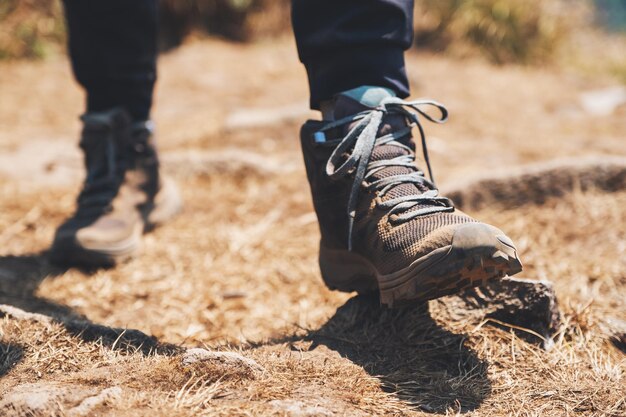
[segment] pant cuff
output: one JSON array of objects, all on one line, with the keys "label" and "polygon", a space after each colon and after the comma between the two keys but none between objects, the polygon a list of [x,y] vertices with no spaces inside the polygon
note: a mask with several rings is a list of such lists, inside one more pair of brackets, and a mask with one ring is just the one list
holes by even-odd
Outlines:
[{"label": "pant cuff", "polygon": [[103,81],[99,80],[97,81],[84,83],[87,94],[87,111],[105,111],[117,107],[121,107],[128,111],[132,118],[136,121],[149,120],[152,101],[154,83],[152,80],[143,82],[135,81],[107,80]]},{"label": "pant cuff", "polygon": [[305,60],[304,64],[308,75],[310,91],[310,105],[312,109],[319,110],[321,101],[330,99],[338,93],[365,85],[385,87],[391,89],[401,98],[409,97],[409,85],[406,73],[403,48],[383,47],[351,47],[349,51],[334,51],[330,54]]}]

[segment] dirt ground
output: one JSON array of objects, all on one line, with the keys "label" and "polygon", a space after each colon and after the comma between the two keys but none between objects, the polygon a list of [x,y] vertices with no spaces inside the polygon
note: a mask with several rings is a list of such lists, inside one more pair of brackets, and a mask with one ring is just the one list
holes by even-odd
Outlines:
[{"label": "dirt ground", "polygon": [[[142,256],[113,269],[96,271],[62,270],[48,265],[45,253],[57,225],[71,212],[83,172],[76,144],[83,99],[62,56],[42,62],[0,63],[0,415],[194,416],[199,415],[435,415],[502,416],[626,416],[626,359],[622,337],[626,320],[626,189],[574,189],[510,204],[501,201],[468,211],[506,231],[516,241],[525,267],[521,277],[549,280],[554,284],[563,320],[547,349],[526,331],[492,323],[481,310],[468,307],[460,297],[448,297],[423,306],[394,311],[384,310],[373,297],[331,292],[323,286],[316,263],[319,236],[297,140],[299,125],[308,116],[306,79],[290,39],[247,45],[211,40],[194,41],[161,58],[155,113],[164,168],[180,184],[186,203],[183,215],[146,237]],[[434,173],[442,191],[470,187],[483,177],[508,178],[525,188],[525,177],[510,173],[540,172],[551,164],[584,167],[594,179],[610,161],[626,178],[626,105],[601,115],[585,106],[581,94],[616,85],[615,80],[591,78],[558,68],[494,67],[479,60],[457,60],[413,51],[407,58],[414,97],[431,97],[448,105],[452,116],[445,126],[426,125]],[[239,354],[198,361],[189,360],[192,347]],[[562,186],[546,176],[544,191]]]}]

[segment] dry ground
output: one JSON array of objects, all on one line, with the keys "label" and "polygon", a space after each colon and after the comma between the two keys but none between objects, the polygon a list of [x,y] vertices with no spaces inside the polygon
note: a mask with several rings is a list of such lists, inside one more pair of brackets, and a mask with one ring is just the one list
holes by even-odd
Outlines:
[{"label": "dry ground", "polygon": [[[165,168],[180,183],[186,202],[184,215],[146,237],[142,257],[113,269],[88,272],[55,269],[47,264],[45,254],[55,228],[71,211],[81,177],[80,156],[75,148],[82,98],[69,75],[69,65],[61,57],[41,63],[2,63],[0,67],[0,302],[0,415],[190,416],[195,415],[409,415],[434,414],[626,416],[626,356],[606,332],[626,323],[626,191],[573,190],[560,198],[550,197],[541,204],[495,204],[471,213],[506,230],[517,243],[526,267],[521,276],[553,281],[564,319],[549,351],[524,331],[488,325],[482,312],[469,309],[457,296],[430,303],[429,307],[386,312],[375,299],[327,291],[322,285],[316,263],[318,234],[297,142],[298,124],[306,115],[307,86],[291,40],[245,46],[213,41],[197,41],[161,58],[156,113]],[[447,104],[453,116],[447,126],[426,126],[436,176],[444,192],[479,176],[496,176],[516,168],[561,158],[595,157],[594,161],[626,154],[626,108],[602,117],[587,113],[579,104],[579,93],[613,84],[612,80],[588,79],[564,70],[511,67],[494,68],[480,61],[459,61],[423,54],[410,54],[408,63],[415,96],[430,96]],[[240,352],[261,366],[215,361],[185,364],[181,346]]]}]

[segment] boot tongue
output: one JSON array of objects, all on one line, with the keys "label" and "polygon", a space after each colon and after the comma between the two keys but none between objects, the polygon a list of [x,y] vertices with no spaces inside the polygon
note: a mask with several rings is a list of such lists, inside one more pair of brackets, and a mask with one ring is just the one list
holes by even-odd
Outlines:
[{"label": "boot tongue", "polygon": [[120,108],[104,112],[91,112],[80,117],[83,122],[83,130],[80,145],[84,153],[86,169],[88,174],[87,183],[92,184],[111,180],[120,173],[124,165],[122,160],[123,148],[127,142],[125,128],[130,122],[128,115]]},{"label": "boot tongue", "polygon": [[[363,87],[358,89],[348,91],[337,95],[335,99],[334,116],[335,120],[351,116],[364,111],[371,110],[380,105],[383,100],[395,96],[391,91],[383,88],[375,88],[367,90]],[[396,145],[387,144],[375,147],[370,158],[370,162],[392,159],[396,157],[411,154],[406,150]],[[426,186],[410,183],[403,183],[392,188],[382,197],[383,201],[403,196],[420,194],[429,190]],[[391,114],[384,117],[378,132],[379,137],[406,127],[407,123],[404,117],[398,114]],[[391,166],[382,169],[369,177],[370,182],[391,176],[409,174],[416,171],[412,168],[399,166]],[[414,151],[415,146],[410,136],[409,137],[396,140]],[[358,122],[354,122],[346,128],[345,134]]]}]

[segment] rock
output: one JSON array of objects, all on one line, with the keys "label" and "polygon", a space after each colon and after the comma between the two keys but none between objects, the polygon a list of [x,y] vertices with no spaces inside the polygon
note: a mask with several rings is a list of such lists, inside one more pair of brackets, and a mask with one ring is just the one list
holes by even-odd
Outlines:
[{"label": "rock", "polygon": [[478,287],[468,290],[462,295],[462,299],[468,304],[473,307],[481,308],[486,310],[486,317],[497,320],[496,324],[509,325],[525,333],[525,337],[539,336],[542,340],[544,349],[550,349],[553,343],[551,338],[557,331],[561,323],[561,317],[555,292],[550,282],[515,278],[506,278],[483,287]]},{"label": "rock", "polygon": [[11,317],[17,320],[27,320],[37,322],[43,324],[51,324],[53,321],[51,317],[36,313],[31,313],[20,309],[13,306],[4,304],[0,304],[0,317],[6,315]]},{"label": "rock", "polygon": [[565,196],[577,190],[584,191],[597,189],[606,192],[618,192],[626,189],[626,158],[617,156],[613,157],[601,157],[575,158],[561,159],[524,166],[516,169],[508,169],[500,175],[494,175],[457,182],[451,187],[441,187],[446,195],[453,200],[458,207],[465,210],[477,210],[495,204],[507,208],[514,208],[529,204],[542,204],[549,198]]},{"label": "rock", "polygon": [[57,412],[58,408],[55,403],[63,396],[64,392],[63,390],[54,386],[38,384],[23,384],[13,389],[6,394],[0,404],[0,410],[5,415],[11,414],[17,416],[21,416],[34,415],[32,416],[42,415],[46,412]]},{"label": "rock", "polygon": [[617,107],[626,104],[626,87],[622,86],[614,86],[590,91],[580,94],[580,103],[583,109],[589,114],[595,116],[607,116],[612,114]]},{"label": "rock", "polygon": [[221,371],[226,374],[231,373],[246,374],[256,376],[264,372],[266,370],[255,361],[251,359],[234,352],[225,352],[211,351],[200,348],[189,348],[182,355],[182,364],[185,366],[190,366],[201,363],[206,363],[215,366]]},{"label": "rock", "polygon": [[76,387],[72,388],[58,384],[42,382],[37,383],[28,383],[22,384],[12,389],[4,396],[0,402],[0,415],[5,416],[26,417],[30,417],[60,415],[64,411],[63,404],[68,403],[77,403],[92,393],[83,387]]},{"label": "rock", "polygon": [[96,395],[90,396],[86,398],[77,406],[69,410],[67,415],[72,417],[85,416],[91,415],[92,410],[98,406],[120,399],[123,392],[120,387],[115,386],[115,387],[106,388]]},{"label": "rock", "polygon": [[[91,415],[94,408],[103,404],[121,398],[122,391],[120,387],[111,387],[99,391],[93,387],[42,382],[35,383],[25,383],[11,389],[0,401],[0,416],[30,417],[60,415],[71,417],[77,417]],[[79,405],[70,407],[75,404]]]}]

